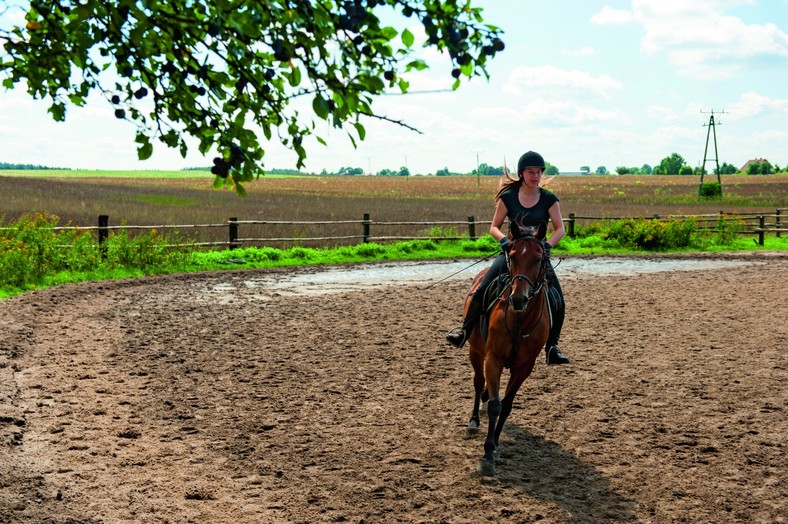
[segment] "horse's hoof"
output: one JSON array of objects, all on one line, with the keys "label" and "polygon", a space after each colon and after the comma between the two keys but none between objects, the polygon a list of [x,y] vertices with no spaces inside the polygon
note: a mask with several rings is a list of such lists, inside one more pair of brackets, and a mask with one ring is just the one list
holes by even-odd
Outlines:
[{"label": "horse's hoof", "polygon": [[465,436],[466,440],[474,437],[479,434],[479,428],[478,426],[474,427],[469,425],[466,429]]},{"label": "horse's hoof", "polygon": [[496,473],[494,463],[482,458],[479,462],[477,466],[477,471],[480,476],[491,477],[495,477]]}]

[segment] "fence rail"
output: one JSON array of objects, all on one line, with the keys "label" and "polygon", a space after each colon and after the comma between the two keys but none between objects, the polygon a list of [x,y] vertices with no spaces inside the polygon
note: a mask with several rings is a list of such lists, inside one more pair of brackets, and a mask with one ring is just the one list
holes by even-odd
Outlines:
[{"label": "fence rail", "polygon": [[[103,244],[111,231],[122,230],[194,230],[222,228],[227,230],[227,240],[192,242],[168,245],[167,247],[228,247],[232,249],[244,246],[263,246],[275,243],[329,242],[344,241],[379,242],[413,240],[477,240],[477,226],[489,226],[491,221],[477,221],[472,215],[461,221],[373,221],[368,213],[360,220],[313,221],[243,220],[233,216],[223,223],[191,224],[131,225],[109,226],[109,215],[99,215],[97,226],[56,226],[52,230],[74,230],[97,231],[99,245]],[[777,208],[774,213],[767,214],[756,212],[723,212],[707,214],[685,215],[653,215],[646,217],[581,216],[570,212],[564,220],[567,235],[574,238],[579,222],[596,223],[605,221],[643,218],[666,220],[695,220],[701,229],[713,232],[720,218],[732,218],[744,223],[744,228],[738,233],[758,235],[758,244],[763,246],[765,234],[773,233],[779,238],[783,232],[788,232],[782,221],[782,215],[788,208]],[[239,227],[252,228],[258,226],[335,226],[361,226],[359,234],[319,236],[239,236]],[[440,226],[460,226],[467,229],[467,233],[460,236],[442,235],[424,235],[423,228],[434,228]],[[421,229],[421,233],[406,235],[372,235],[373,228],[385,229],[393,226],[406,226]],[[15,228],[4,227],[0,230],[11,230]]]}]

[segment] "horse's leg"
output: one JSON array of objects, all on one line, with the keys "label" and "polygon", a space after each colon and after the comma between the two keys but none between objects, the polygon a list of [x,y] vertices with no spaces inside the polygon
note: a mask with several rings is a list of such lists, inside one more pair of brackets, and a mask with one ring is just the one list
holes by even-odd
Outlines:
[{"label": "horse's leg", "polygon": [[501,402],[499,398],[500,378],[503,366],[501,362],[488,356],[485,362],[485,373],[489,398],[487,409],[488,411],[488,430],[484,445],[485,452],[477,467],[477,471],[484,476],[495,476],[495,454],[497,447],[495,435],[495,431],[498,418],[501,411]]},{"label": "horse's leg", "polygon": [[472,415],[466,430],[465,437],[469,438],[478,434],[480,425],[480,418],[479,414],[480,400],[485,385],[484,370],[484,361],[483,354],[474,350],[474,343],[471,346],[470,360],[474,371],[474,402]]},{"label": "horse's leg", "polygon": [[507,384],[506,392],[501,404],[501,412],[499,416],[495,430],[494,438],[496,447],[499,445],[499,438],[505,423],[512,410],[513,401],[520,388],[526,379],[531,373],[535,362],[530,360],[520,369],[513,369]]}]

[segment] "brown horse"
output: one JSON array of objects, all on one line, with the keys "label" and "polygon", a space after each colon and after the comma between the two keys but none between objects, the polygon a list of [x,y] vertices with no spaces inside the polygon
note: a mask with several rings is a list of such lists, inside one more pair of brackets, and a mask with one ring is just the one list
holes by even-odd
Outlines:
[{"label": "brown horse", "polygon": [[[508,256],[508,276],[488,314],[489,326],[485,339],[482,329],[475,329],[469,340],[470,350],[470,359],[474,372],[474,386],[475,392],[473,413],[466,431],[468,436],[478,433],[480,424],[479,413],[480,401],[486,402],[489,423],[484,448],[485,452],[476,470],[483,476],[495,476],[495,458],[498,454],[499,438],[506,420],[511,412],[513,401],[518,390],[534,368],[536,359],[544,346],[548,336],[550,319],[546,278],[547,258],[541,241],[535,236],[536,229],[520,229],[512,241],[512,246]],[[510,375],[503,400],[498,397],[504,367],[510,368]],[[467,310],[471,294],[476,291],[487,269],[476,275],[465,304]],[[491,290],[497,287],[493,283],[489,286]]]}]

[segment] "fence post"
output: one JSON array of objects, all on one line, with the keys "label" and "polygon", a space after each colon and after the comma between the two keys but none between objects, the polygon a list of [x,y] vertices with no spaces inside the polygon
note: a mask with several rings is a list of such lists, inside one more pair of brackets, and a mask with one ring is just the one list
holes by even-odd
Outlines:
[{"label": "fence post", "polygon": [[229,241],[229,249],[234,249],[238,247],[238,230],[237,217],[231,217],[228,219]]},{"label": "fence post", "polygon": [[759,242],[758,242],[760,246],[764,246],[765,223],[765,216],[761,215],[757,218],[759,218],[759,230],[758,234],[759,238]]},{"label": "fence post", "polygon": [[575,214],[576,213],[570,212],[568,216],[567,223],[568,221],[568,235],[571,239],[575,237],[575,225],[576,217],[575,219]]},{"label": "fence post", "polygon": [[475,221],[475,217],[473,216],[468,216],[468,224],[469,236],[471,240],[476,240]]},{"label": "fence post", "polygon": [[363,243],[368,243],[370,235],[370,216],[368,213],[364,213],[362,222],[363,226]]},{"label": "fence post", "polygon": [[108,215],[98,215],[98,240],[99,250],[101,258],[106,258],[107,249],[106,242],[108,235]]},{"label": "fence post", "polygon": [[776,230],[776,237],[779,238],[781,237],[781,231],[780,233],[781,225],[781,211],[778,207],[778,209],[776,209],[775,226]]}]

